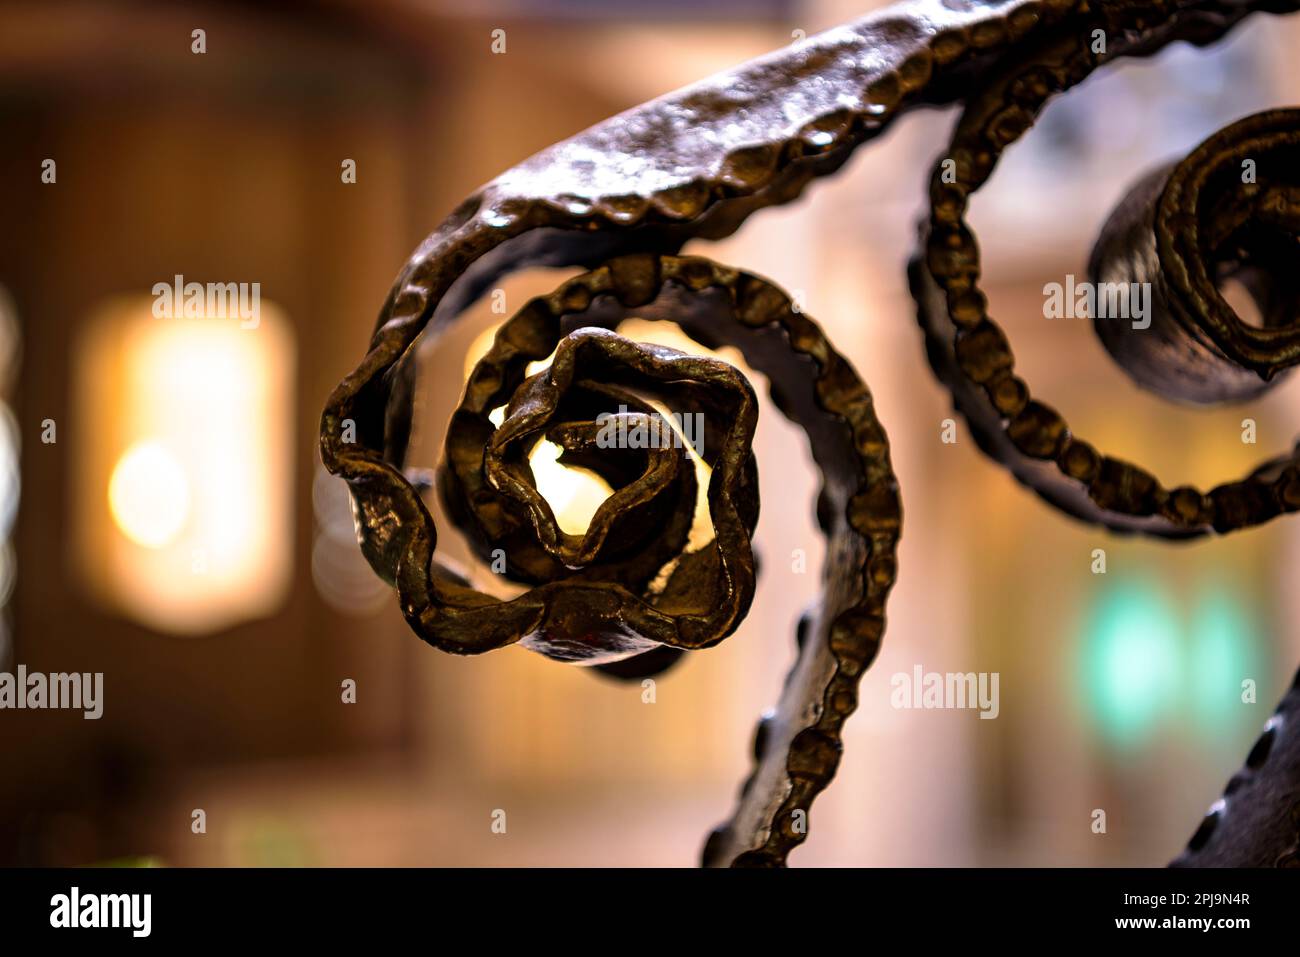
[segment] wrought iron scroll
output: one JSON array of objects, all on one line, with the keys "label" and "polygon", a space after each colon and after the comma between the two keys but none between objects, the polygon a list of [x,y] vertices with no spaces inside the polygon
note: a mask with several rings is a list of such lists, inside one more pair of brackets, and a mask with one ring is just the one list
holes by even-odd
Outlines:
[{"label": "wrought iron scroll", "polygon": [[[798,624],[796,659],[776,708],[758,726],[752,770],[731,817],[705,844],[704,864],[779,866],[807,833],[801,823],[839,765],[842,726],[857,704],[857,683],[879,649],[902,517],[887,441],[866,388],[813,322],[771,282],[678,250],[689,239],[727,237],[758,209],[791,201],[910,108],[965,102],[948,155],[957,161],[956,183],[935,175],[922,249],[910,271],[928,354],[983,449],[1048,501],[1069,514],[1117,530],[1174,538],[1244,528],[1300,507],[1300,476],[1294,456],[1267,462],[1245,479],[1212,490],[1164,489],[1152,476],[1073,437],[1061,416],[1032,397],[978,288],[979,251],[964,217],[970,195],[989,177],[1002,150],[1031,126],[1043,104],[1113,58],[1148,55],[1175,40],[1213,43],[1250,12],[1294,12],[1300,0],[1190,2],[918,0],[900,3],[621,114],[510,169],[464,202],[413,254],[383,305],[367,354],[330,396],[320,423],[322,460],[350,485],[362,551],[376,572],[392,585],[415,634],[445,652],[473,655],[517,642],[558,660],[585,662],[618,677],[642,677],[728,637],[744,619],[757,583],[750,537],[758,516],[758,466],[750,449],[757,407],[750,383],[724,362],[630,341],[616,332],[628,316],[674,322],[703,346],[733,345],[768,382],[776,406],[805,431],[823,480],[815,511],[828,543],[820,601]],[[1142,182],[1113,215],[1093,254],[1094,274],[1121,276],[1145,268],[1158,286],[1158,335],[1142,340],[1098,329],[1109,351],[1136,380],[1165,394],[1205,402],[1255,395],[1300,358],[1294,255],[1299,218],[1296,112],[1274,110],[1220,132],[1182,163]],[[472,373],[450,427],[437,482],[448,515],[480,555],[504,553],[509,577],[530,589],[512,601],[479,592],[436,555],[437,530],[422,496],[430,482],[405,462],[413,409],[416,340],[436,337],[504,274],[533,264],[579,266],[589,270],[512,316]],[[1283,704],[1248,766],[1178,863],[1294,860],[1300,769],[1292,704]],[[712,543],[692,551],[685,546],[697,479],[679,455],[595,448],[596,418],[621,404],[633,425],[654,415],[647,397],[706,416]],[[532,479],[526,452],[543,435],[562,447],[562,462],[594,469],[616,490],[581,537],[563,533]],[[1238,321],[1216,289],[1226,269],[1247,278],[1267,320],[1262,330]],[[1267,168],[1255,190],[1230,189],[1223,174],[1246,149]],[[1255,825],[1259,815],[1292,823],[1286,834]],[[1091,52],[1095,30],[1108,37],[1104,55]],[[529,375],[528,364],[550,357],[548,369]]]}]

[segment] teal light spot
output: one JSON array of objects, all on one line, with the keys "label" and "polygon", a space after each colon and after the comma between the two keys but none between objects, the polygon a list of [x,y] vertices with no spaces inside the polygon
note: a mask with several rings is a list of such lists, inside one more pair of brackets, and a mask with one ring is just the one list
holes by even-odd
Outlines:
[{"label": "teal light spot", "polygon": [[1236,740],[1232,732],[1236,721],[1257,715],[1241,702],[1242,682],[1246,678],[1259,679],[1256,669],[1257,630],[1250,614],[1240,600],[1221,587],[1205,593],[1196,605],[1191,623],[1188,699],[1186,705],[1195,721],[1222,739]]},{"label": "teal light spot", "polygon": [[1178,686],[1179,658],[1178,621],[1176,612],[1160,585],[1152,580],[1106,585],[1085,618],[1083,634],[1083,675],[1085,703],[1090,718],[1106,742],[1119,747],[1134,747],[1144,742],[1175,701]]}]

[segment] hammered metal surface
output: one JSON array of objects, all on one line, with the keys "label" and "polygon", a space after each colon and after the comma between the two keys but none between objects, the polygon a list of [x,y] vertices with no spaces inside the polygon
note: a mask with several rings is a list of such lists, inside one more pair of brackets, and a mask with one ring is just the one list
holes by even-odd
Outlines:
[{"label": "hammered metal surface", "polygon": [[[757,467],[749,447],[756,411],[750,386],[726,364],[629,342],[612,331],[628,316],[672,321],[705,346],[733,344],[769,382],[777,407],[804,429],[824,481],[816,512],[828,542],[821,601],[798,625],[798,656],[776,709],[758,728],[754,767],[732,817],[707,842],[705,864],[778,865],[807,834],[799,819],[836,771],[843,722],[856,706],[857,682],[879,648],[901,517],[887,443],[866,388],[815,326],[770,282],[700,258],[675,256],[686,239],[726,237],[757,209],[794,200],[812,178],[836,171],[854,150],[912,107],[967,100],[951,150],[960,174],[957,185],[935,179],[925,252],[911,272],[931,357],[984,448],[1047,499],[1074,515],[1118,529],[1175,537],[1247,526],[1300,506],[1300,482],[1290,459],[1268,464],[1247,480],[1202,494],[1187,488],[1167,492],[1147,474],[1074,439],[1059,414],[1032,399],[978,290],[979,260],[964,214],[970,194],[988,177],[1000,151],[1029,127],[1048,96],[1071,87],[1107,59],[1151,53],[1174,40],[1211,43],[1251,11],[1295,11],[1298,2],[1134,2],[918,0],[891,7],[619,115],[520,164],[465,201],[415,252],[384,304],[365,358],[330,396],[321,421],[322,460],[353,492],[362,550],[377,573],[393,584],[412,630],[442,650],[469,655],[516,642],[626,678],[653,673],[687,650],[720,642],[741,623],[755,587],[751,536],[758,513]],[[532,589],[511,602],[476,592],[436,556],[436,530],[417,483],[403,472],[414,394],[414,345],[434,337],[505,273],[532,265],[578,265],[590,270],[519,311],[472,374],[451,427],[438,482],[448,513],[481,556],[504,552],[509,575]],[[1268,260],[1262,229],[1294,229],[1294,191],[1266,189],[1244,220],[1234,201],[1197,215],[1199,198],[1231,195],[1175,172],[1150,215],[1160,222],[1158,262],[1209,262],[1195,227],[1212,226],[1214,256],[1247,243],[1252,260]],[[597,418],[619,404],[633,426],[654,417],[647,395],[704,415],[720,441],[707,446],[714,542],[695,553],[684,549],[687,503],[695,497],[694,472],[675,454],[595,451]],[[1195,323],[1208,278],[1170,281],[1167,298],[1227,376],[1272,375],[1295,359],[1294,332],[1232,331],[1229,315]],[[582,536],[560,531],[527,466],[527,450],[543,435],[560,444],[568,461],[599,472],[616,491]],[[1123,361],[1135,377],[1176,378],[1158,358]],[[1089,53],[1090,32],[1100,27],[1112,38],[1104,58]],[[1209,168],[1232,147],[1226,140],[1188,168]],[[1290,287],[1275,281],[1270,294],[1283,314]],[[528,363],[549,358],[551,367],[529,377]],[[1295,780],[1300,761],[1276,772]],[[489,417],[504,404],[500,427]]]},{"label": "hammered metal surface", "polygon": [[1176,867],[1300,867],[1300,736],[1300,673],[1248,755],[1244,767],[1230,780],[1221,799],[1212,806],[1182,854],[1171,863]]},{"label": "hammered metal surface", "polygon": [[[979,285],[981,263],[976,239],[965,218],[971,195],[988,179],[1002,150],[1029,128],[1047,99],[1083,81],[1103,60],[1069,34],[1012,63],[968,104],[947,153],[957,161],[955,183],[944,183],[942,166],[935,169],[923,254],[912,261],[910,272],[931,362],[971,425],[981,448],[1011,469],[1018,479],[1068,514],[1115,530],[1178,538],[1250,527],[1300,508],[1300,461],[1293,455],[1264,462],[1247,477],[1204,492],[1188,485],[1167,490],[1154,476],[1135,465],[1100,453],[1094,446],[1072,434],[1063,416],[1033,396],[1027,383],[1015,374],[1014,356],[1002,328],[988,315],[987,300]],[[1175,170],[1157,203],[1156,240],[1160,245],[1159,287],[1170,290],[1155,299],[1170,309],[1180,303],[1215,300],[1216,310],[1228,309],[1214,283],[1203,275],[1216,250],[1199,250],[1193,235],[1174,247],[1172,236],[1218,228],[1226,212],[1206,210],[1174,189],[1208,164],[1204,147]],[[1149,384],[1168,381],[1190,361],[1183,349],[1217,329],[1227,337],[1258,343],[1261,334],[1279,332],[1278,350],[1265,358],[1270,376],[1296,360],[1289,338],[1298,327],[1251,331],[1235,317],[1215,320],[1206,309],[1189,318],[1183,310],[1154,328],[1172,334],[1162,347],[1136,332],[1111,347],[1123,353],[1129,341],[1140,343],[1131,371]],[[1264,126],[1282,140],[1260,156],[1291,156],[1300,137],[1295,111],[1277,111],[1238,123],[1206,143],[1218,155],[1231,153],[1241,142],[1259,144],[1257,132]],[[1096,22],[1117,37],[1135,30],[1142,17],[1126,8],[1106,8]],[[1244,371],[1217,352],[1219,365],[1235,378]],[[1292,182],[1296,171],[1282,163],[1276,183]],[[1237,195],[1249,206],[1257,192],[1243,188]],[[1200,367],[1198,373],[1213,376],[1217,369]],[[1129,257],[1122,244],[1115,258]]]}]

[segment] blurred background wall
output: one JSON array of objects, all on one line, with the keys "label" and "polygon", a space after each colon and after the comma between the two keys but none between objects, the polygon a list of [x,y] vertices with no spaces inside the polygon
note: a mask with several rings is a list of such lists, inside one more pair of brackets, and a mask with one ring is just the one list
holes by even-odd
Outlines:
[{"label": "blurred background wall", "polygon": [[[60,864],[152,860],[168,864],[691,864],[746,773],[753,722],[779,691],[800,609],[814,597],[821,550],[813,519],[814,479],[802,437],[765,403],[757,443],[763,501],[757,545],[765,560],[753,612],[735,636],[659,678],[655,695],[514,649],[471,660],[440,655],[419,643],[355,549],[343,486],[320,469],[315,435],[325,395],[361,359],[374,317],[409,252],[472,189],[540,148],[643,101],[875,7],[832,0],[665,2],[343,0],[315,3],[13,3],[0,8],[0,322],[5,620],[0,670],[105,672],[104,718],[54,711],[0,711],[0,863]],[[939,440],[950,405],[926,367],[903,272],[931,165],[943,150],[952,112],[909,116],[793,207],[762,212],[731,240],[687,247],[795,290],[869,384],[891,441],[907,518],[884,650],[866,678],[838,779],[817,804],[797,864],[1160,864],[1176,853],[1246,752],[1300,659],[1299,605],[1287,583],[1300,532],[1286,519],[1254,532],[1177,547],[1113,538],[1056,515],[979,455],[963,426],[954,445]],[[1244,114],[1293,101],[1300,20],[1254,20],[1212,50],[1171,49],[1153,60],[1109,69],[1052,106],[973,203],[992,304],[1028,381],[1104,451],[1143,463],[1168,483],[1216,484],[1289,447],[1299,425],[1294,382],[1247,409],[1187,411],[1140,392],[1111,364],[1086,323],[1042,320],[1042,284],[1080,276],[1099,225],[1138,174]],[[424,354],[413,461],[433,466],[466,366],[500,318],[484,302]],[[255,329],[153,320],[150,288],[173,278],[260,283],[264,321]],[[891,675],[924,670],[1000,673],[1000,716],[891,708]],[[563,275],[537,269],[503,286],[511,311]],[[1242,416],[1257,419],[1259,445],[1241,443]],[[1241,702],[1242,681],[1258,683],[1258,703]],[[1096,548],[1107,550],[1107,574],[1092,574]],[[1093,833],[1093,809],[1107,811],[1107,833]],[[506,53],[491,52],[494,29],[506,30]],[[496,809],[508,813],[506,834],[491,830]],[[466,555],[450,532],[439,546]]]}]

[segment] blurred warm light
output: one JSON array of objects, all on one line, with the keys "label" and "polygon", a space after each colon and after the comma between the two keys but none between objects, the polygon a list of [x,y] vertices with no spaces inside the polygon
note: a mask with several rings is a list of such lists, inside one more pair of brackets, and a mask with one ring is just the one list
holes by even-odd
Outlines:
[{"label": "blurred warm light", "polygon": [[463,366],[464,378],[467,382],[475,366],[478,362],[489,350],[502,323],[497,323],[484,329],[475,336],[466,352]]},{"label": "blurred warm light", "polygon": [[20,466],[20,433],[7,402],[0,400],[0,541],[7,541],[16,517],[21,493]]},{"label": "blurred warm light", "polygon": [[[600,476],[590,470],[566,467],[558,461],[562,448],[543,438],[534,446],[529,456],[529,463],[533,473],[536,487],[549,504],[561,531],[571,534],[581,534],[586,531],[596,511],[613,490]],[[500,324],[485,329],[476,336],[466,353],[464,371],[467,380],[476,363],[489,350]],[[530,363],[527,371],[531,376],[549,366],[550,358]],[[504,419],[504,406],[493,410],[489,417],[498,427]]]},{"label": "blurred warm light", "polygon": [[588,470],[567,467],[560,462],[561,447],[543,438],[530,452],[529,461],[538,490],[550,505],[561,530],[571,534],[581,534],[586,531],[595,512],[612,491],[609,485],[595,473]]},{"label": "blurred warm light", "polygon": [[391,603],[391,588],[373,572],[358,546],[350,499],[345,482],[329,473],[322,465],[318,465],[312,491],[315,532],[312,550],[311,565],[313,580],[319,595],[334,610],[352,617],[368,617]]},{"label": "blurred warm light", "polygon": [[284,598],[291,572],[294,354],[289,324],[274,306],[262,299],[260,322],[252,329],[226,319],[159,319],[152,314],[152,298],[117,299],[98,312],[77,344],[77,419],[67,434],[77,437],[77,560],[92,591],[106,604],[155,629],[178,634],[204,633],[273,613]]},{"label": "blurred warm light", "polygon": [[[560,529],[568,534],[582,534],[586,531],[595,512],[612,491],[607,482],[596,473],[587,469],[565,466],[559,460],[562,450],[560,446],[543,438],[537,442],[529,454],[529,464],[534,476],[535,486],[550,506]],[[499,426],[504,419],[505,407],[499,407],[490,414],[490,421]]]},{"label": "blurred warm light", "polygon": [[[596,511],[613,490],[603,478],[588,469],[567,467],[560,462],[560,447],[542,438],[528,455],[536,487],[550,505],[561,530],[571,534],[581,534],[587,530]],[[674,324],[633,318],[620,324],[617,332],[635,341],[661,345],[689,354],[719,358],[737,367],[749,377],[753,375],[736,349],[729,347],[716,351],[702,347]],[[683,450],[694,460],[698,482],[696,509],[687,549],[694,550],[706,545],[713,537],[707,494],[711,471],[689,442],[683,442]],[[476,364],[489,349],[499,328],[500,324],[482,330],[472,341],[464,359],[464,375],[467,380]],[[529,363],[527,374],[533,375],[547,368],[552,360],[548,358]],[[499,426],[504,419],[504,406],[490,413],[490,421]],[[651,398],[649,403],[666,416],[673,410]]]},{"label": "blurred warm light", "polygon": [[2,613],[11,596],[16,578],[16,557],[10,536],[17,513],[21,491],[20,464],[20,432],[8,402],[19,365],[22,336],[12,298],[4,287],[0,287],[0,667],[10,661],[11,643],[8,615]]},{"label": "blurred warm light", "polygon": [[174,541],[188,517],[190,504],[189,485],[184,471],[177,459],[158,441],[144,441],[133,446],[118,460],[109,482],[109,500],[111,512],[118,527],[129,539],[149,548],[160,548]]},{"label": "blurred warm light", "polygon": [[[657,344],[689,354],[718,359],[736,367],[751,383],[762,380],[746,363],[738,349],[729,346],[713,349],[703,347],[673,323],[633,318],[621,324],[618,333],[639,342]],[[714,536],[708,496],[708,491],[712,470],[698,455],[691,443],[685,442],[682,447],[694,461],[698,485],[697,498],[692,527],[686,546],[687,551],[698,550],[712,541]],[[652,405],[665,415],[673,411],[660,403],[652,400]]]}]

